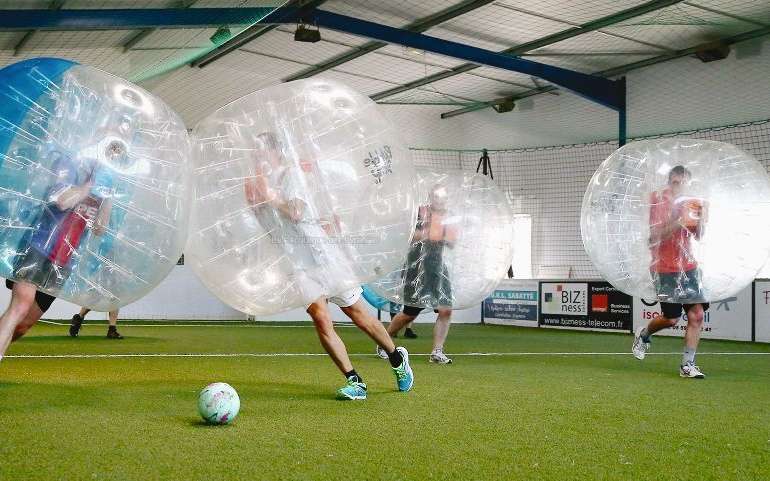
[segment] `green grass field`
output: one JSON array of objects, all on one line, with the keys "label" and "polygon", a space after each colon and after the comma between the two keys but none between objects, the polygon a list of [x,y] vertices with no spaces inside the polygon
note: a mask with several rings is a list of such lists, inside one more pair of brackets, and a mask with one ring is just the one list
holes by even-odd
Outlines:
[{"label": "green grass field", "polygon": [[[641,363],[628,354],[554,354],[559,353],[626,353],[632,336],[493,326],[453,326],[446,351],[455,355],[453,366],[428,364],[430,326],[418,325],[419,340],[400,340],[410,351],[417,381],[413,393],[398,393],[388,363],[371,355],[374,346],[355,328],[339,328],[369,389],[369,399],[360,403],[334,401],[334,390],[344,381],[326,356],[309,354],[322,352],[311,326],[281,327],[241,324],[218,327],[145,327],[124,323],[120,329],[126,340],[104,340],[105,325],[86,325],[79,339],[66,338],[66,326],[37,325],[24,340],[14,344],[7,355],[235,354],[239,356],[73,357],[8,357],[0,365],[0,480],[291,480],[295,479],[386,480],[710,480],[765,481],[770,479],[770,345],[704,341],[697,362],[707,374],[705,381],[678,378],[679,355],[680,339],[655,338],[652,355]],[[212,427],[200,423],[196,410],[197,391],[213,380],[228,382],[238,390],[242,401],[241,413],[232,426]],[[247,354],[298,354],[254,357]],[[509,353],[486,356],[460,353]]]}]

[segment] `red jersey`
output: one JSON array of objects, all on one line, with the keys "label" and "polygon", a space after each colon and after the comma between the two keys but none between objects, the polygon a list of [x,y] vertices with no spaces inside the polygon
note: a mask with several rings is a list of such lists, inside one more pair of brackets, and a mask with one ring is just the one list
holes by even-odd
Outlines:
[{"label": "red jersey", "polygon": [[[697,268],[697,263],[692,255],[691,246],[691,239],[695,234],[686,228],[680,226],[666,237],[650,245],[652,258],[651,271],[659,273],[671,273],[686,272]],[[688,204],[675,203],[671,190],[667,188],[659,192],[652,193],[650,199],[650,227],[666,224],[672,218],[681,218],[683,213],[679,211]]]},{"label": "red jersey", "polygon": [[51,261],[56,265],[61,266],[66,266],[69,262],[72,255],[79,246],[81,239],[85,232],[87,227],[91,226],[95,221],[103,200],[93,195],[89,195],[78,204],[69,212],[61,223],[57,227],[56,231],[57,236],[54,242],[53,247],[48,256]]}]

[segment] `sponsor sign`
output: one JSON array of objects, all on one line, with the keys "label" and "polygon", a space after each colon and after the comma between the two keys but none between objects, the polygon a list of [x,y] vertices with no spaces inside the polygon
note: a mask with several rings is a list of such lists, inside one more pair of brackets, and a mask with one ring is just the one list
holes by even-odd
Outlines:
[{"label": "sponsor sign", "polygon": [[759,342],[770,342],[770,280],[756,280],[754,289],[755,297],[754,305],[755,307],[755,340]]},{"label": "sponsor sign", "polygon": [[630,331],[632,323],[632,298],[616,289],[607,282],[542,282],[541,287],[541,303],[540,324],[544,326],[569,328]]},{"label": "sponsor sign", "polygon": [[507,279],[502,281],[491,295],[485,299],[482,306],[485,323],[522,326],[529,327],[538,327],[538,282]]},{"label": "sponsor sign", "polygon": [[[706,312],[702,329],[702,338],[751,341],[751,284],[734,296],[719,301],[711,302],[710,307]],[[634,329],[647,324],[650,320],[661,315],[661,308],[658,302],[634,297]],[[654,335],[683,336],[687,327],[686,314],[682,313],[676,326],[660,331]]]}]

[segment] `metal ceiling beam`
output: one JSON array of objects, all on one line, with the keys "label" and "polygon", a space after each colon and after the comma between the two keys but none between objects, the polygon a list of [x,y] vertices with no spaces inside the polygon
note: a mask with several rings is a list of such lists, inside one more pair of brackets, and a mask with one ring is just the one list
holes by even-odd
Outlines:
[{"label": "metal ceiling beam", "polygon": [[446,56],[473,62],[473,65],[484,65],[517,72],[540,78],[568,89],[592,101],[613,109],[618,110],[625,106],[625,97],[620,95],[616,82],[607,79],[499,53],[463,44],[387,26],[321,10],[313,10],[307,15],[302,17],[303,21],[334,30],[418,49]]},{"label": "metal ceiling beam", "polygon": [[[24,47],[29,41],[32,37],[35,34],[36,30],[31,30],[26,32],[22,38],[16,44],[13,49],[13,56],[18,56],[21,52]],[[51,10],[58,10],[62,8],[66,0],[52,0],[48,8]]]},{"label": "metal ceiling beam", "polygon": [[758,26],[768,26],[769,24],[755,20],[750,18],[729,13],[725,11],[705,6],[684,0],[683,4],[687,5],[694,8],[713,13],[719,15],[737,20],[748,23]]},{"label": "metal ceiling beam", "polygon": [[[211,51],[190,62],[190,66],[202,68],[260,37],[265,34],[278,27],[282,22],[282,17],[279,13],[278,15],[269,15],[270,19],[266,18],[260,24],[252,25]],[[292,0],[283,8],[296,7],[300,9],[300,12],[315,8],[322,4],[327,0]],[[297,13],[287,10],[285,16],[291,16],[296,17]],[[272,23],[266,25],[268,19]]]},{"label": "metal ceiling beam", "polygon": [[134,9],[123,9],[63,10],[55,11],[33,10],[0,11],[0,29],[39,28],[87,30],[92,29],[103,29],[206,26],[210,25],[291,23],[300,22],[389,43],[393,43],[471,62],[475,65],[484,65],[522,73],[559,85],[602,105],[618,110],[624,107],[625,100],[614,81],[491,51],[463,44],[316,9],[292,8],[275,9],[253,8]]},{"label": "metal ceiling beam", "polygon": [[[519,55],[530,51],[609,26],[613,25],[626,20],[667,7],[681,2],[681,0],[654,0],[630,9],[625,10],[551,35],[504,50],[499,53],[510,55]],[[470,71],[480,67],[482,65],[471,63],[467,63],[452,69],[452,75],[446,75],[447,72],[431,75],[392,89],[377,93],[370,97],[374,100],[379,100],[456,75]]]},{"label": "metal ceiling beam", "polygon": [[132,49],[136,45],[158,29],[146,29],[140,31],[125,42],[122,47],[124,53],[125,53]]},{"label": "metal ceiling beam", "polygon": [[[497,3],[496,6],[527,15],[567,25],[571,27],[580,27],[579,23],[572,22],[564,19],[555,17],[516,6],[509,5],[505,3]],[[597,29],[596,32],[612,37],[630,41],[637,44],[649,46],[661,50],[674,50],[661,45],[620,34],[616,32],[611,32],[604,28],[601,29]]]},{"label": "metal ceiling beam", "polygon": [[[594,75],[605,77],[611,77],[625,74],[631,71],[645,67],[692,55],[705,46],[703,44],[699,44],[689,48],[676,51],[662,55],[616,67],[597,72]],[[534,89],[520,94],[466,106],[465,107],[441,114],[441,118],[444,119],[479,110],[493,106],[505,101],[514,101],[533,96],[558,90],[556,86],[547,86],[539,89]],[[720,44],[730,45],[768,35],[770,35],[770,25],[762,28],[718,40]]]},{"label": "metal ceiling beam", "polygon": [[[496,0],[466,0],[460,3],[442,10],[432,15],[417,20],[403,27],[403,29],[414,32],[423,32],[435,26],[491,3]],[[320,64],[304,70],[298,73],[283,79],[286,82],[310,77],[322,72],[326,71],[384,47],[388,43],[377,41],[371,41],[348,52],[340,55]]]}]

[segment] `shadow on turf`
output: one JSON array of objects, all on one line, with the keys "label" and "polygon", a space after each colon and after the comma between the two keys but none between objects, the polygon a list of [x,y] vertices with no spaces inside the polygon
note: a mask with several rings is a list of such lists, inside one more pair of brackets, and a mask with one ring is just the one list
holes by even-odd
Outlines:
[{"label": "shadow on turf", "polygon": [[200,418],[191,418],[186,416],[182,417],[181,416],[177,419],[182,419],[189,425],[195,428],[206,429],[224,429],[233,428],[236,421],[233,421],[233,424],[219,425],[212,424],[208,423]]}]

